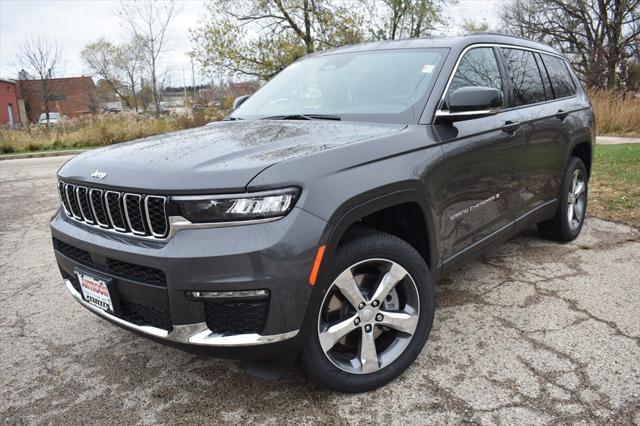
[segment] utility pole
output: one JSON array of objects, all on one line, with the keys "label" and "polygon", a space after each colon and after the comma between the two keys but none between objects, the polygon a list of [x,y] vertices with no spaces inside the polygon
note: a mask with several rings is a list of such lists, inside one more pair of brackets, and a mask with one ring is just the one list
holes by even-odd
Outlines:
[{"label": "utility pole", "polygon": [[195,74],[194,67],[193,55],[190,55],[191,63],[192,78],[193,98],[193,102],[195,102],[196,96]]},{"label": "utility pole", "polygon": [[186,107],[187,104],[187,92],[186,83],[185,70],[184,65],[182,66],[183,80],[184,99],[184,103]]}]

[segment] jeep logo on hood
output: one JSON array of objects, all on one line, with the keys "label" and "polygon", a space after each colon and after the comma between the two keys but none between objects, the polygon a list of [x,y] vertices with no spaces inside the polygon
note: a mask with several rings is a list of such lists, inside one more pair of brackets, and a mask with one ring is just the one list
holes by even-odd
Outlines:
[{"label": "jeep logo on hood", "polygon": [[96,178],[101,180],[105,178],[107,175],[107,173],[96,169],[91,175],[91,177]]}]

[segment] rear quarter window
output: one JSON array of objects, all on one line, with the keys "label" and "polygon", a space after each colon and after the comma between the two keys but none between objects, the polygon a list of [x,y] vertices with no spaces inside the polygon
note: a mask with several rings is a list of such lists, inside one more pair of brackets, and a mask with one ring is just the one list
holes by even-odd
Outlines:
[{"label": "rear quarter window", "polygon": [[550,55],[542,54],[543,61],[548,73],[555,98],[559,98],[573,96],[576,92],[576,88],[570,75],[567,65],[563,59]]}]

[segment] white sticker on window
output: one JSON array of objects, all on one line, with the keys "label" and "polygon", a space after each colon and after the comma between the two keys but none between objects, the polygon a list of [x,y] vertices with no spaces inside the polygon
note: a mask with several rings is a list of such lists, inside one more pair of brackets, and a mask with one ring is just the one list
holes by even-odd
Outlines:
[{"label": "white sticker on window", "polygon": [[435,65],[428,64],[424,64],[421,71],[423,73],[427,73],[429,74],[433,72],[434,66]]}]

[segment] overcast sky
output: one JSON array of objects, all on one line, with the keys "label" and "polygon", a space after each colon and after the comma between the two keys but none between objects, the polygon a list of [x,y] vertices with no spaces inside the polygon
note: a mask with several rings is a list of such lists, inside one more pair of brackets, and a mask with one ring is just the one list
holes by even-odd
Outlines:
[{"label": "overcast sky", "polygon": [[[83,46],[101,37],[116,41],[124,39],[124,32],[119,19],[113,12],[119,1],[98,0],[0,0],[0,77],[14,78],[19,67],[16,61],[16,54],[18,47],[27,36],[41,36],[58,41],[63,49],[65,64],[62,75],[67,76],[91,75],[79,56]],[[205,0],[177,0],[178,12],[170,27],[170,38],[164,58],[164,62],[172,66],[169,84],[175,86],[183,86],[183,67],[190,85],[190,65],[185,54],[191,47],[188,29],[197,26],[199,17],[205,10]],[[498,0],[459,0],[457,5],[447,8],[446,13],[450,18],[451,25],[443,29],[451,35],[460,32],[460,26],[465,18],[473,20],[479,23],[485,21],[492,27],[496,25]],[[207,78],[198,75],[196,80],[201,81]]]}]

